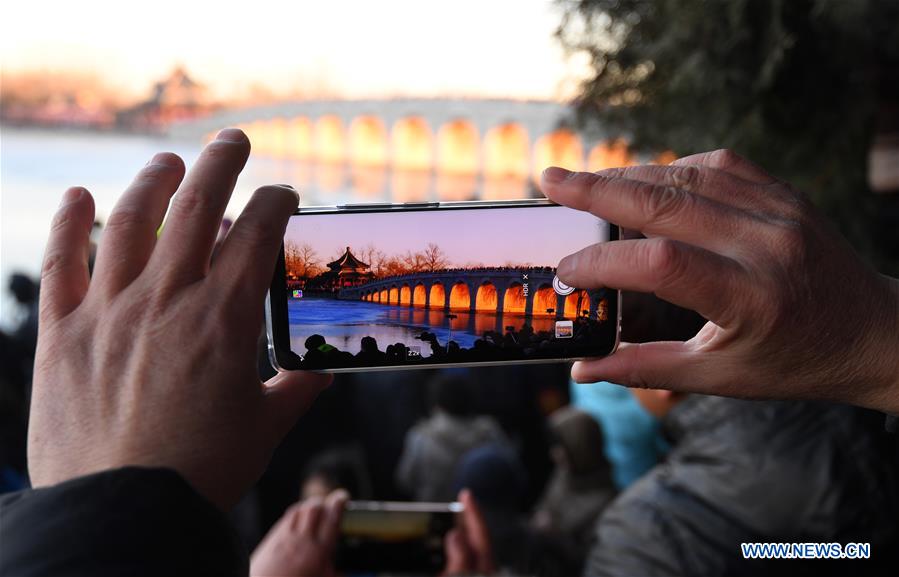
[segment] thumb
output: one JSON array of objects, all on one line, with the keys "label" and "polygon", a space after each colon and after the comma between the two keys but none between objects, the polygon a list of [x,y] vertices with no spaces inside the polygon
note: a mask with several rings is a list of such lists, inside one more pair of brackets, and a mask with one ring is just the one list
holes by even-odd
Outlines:
[{"label": "thumb", "polygon": [[264,385],[265,397],[264,402],[265,406],[264,412],[279,436],[286,434],[294,425],[299,417],[306,412],[321,391],[328,387],[333,379],[333,375],[301,371],[289,371],[280,373],[268,380]]},{"label": "thumb", "polygon": [[703,384],[711,367],[707,367],[703,353],[695,348],[690,342],[668,341],[664,342],[634,343],[622,343],[613,355],[599,359],[577,362],[572,366],[571,375],[574,380],[581,383],[603,381],[611,382],[629,387],[663,389],[688,392],[702,392]]}]

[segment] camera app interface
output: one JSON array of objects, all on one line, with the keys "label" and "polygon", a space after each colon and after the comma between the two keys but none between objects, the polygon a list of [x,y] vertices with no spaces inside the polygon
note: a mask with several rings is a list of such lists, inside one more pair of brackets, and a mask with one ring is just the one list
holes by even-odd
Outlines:
[{"label": "camera app interface", "polygon": [[595,243],[609,240],[609,225],[593,215],[559,206],[532,207],[307,214],[291,217],[285,237],[285,266],[287,274],[289,330],[292,351],[301,357],[305,368],[338,368],[360,366],[427,364],[589,356],[609,353],[616,334],[612,311],[614,293],[605,289],[583,290],[565,285],[554,273],[560,258]]}]

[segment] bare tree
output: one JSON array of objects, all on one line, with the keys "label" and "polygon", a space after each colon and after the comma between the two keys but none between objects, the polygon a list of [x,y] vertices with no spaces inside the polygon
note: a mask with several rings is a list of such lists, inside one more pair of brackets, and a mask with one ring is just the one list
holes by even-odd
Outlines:
[{"label": "bare tree", "polygon": [[423,270],[430,271],[434,271],[448,268],[449,261],[445,254],[437,244],[432,242],[428,244],[427,248],[421,253],[420,253],[423,266]]},{"label": "bare tree", "polygon": [[381,276],[384,271],[384,267],[386,260],[386,256],[384,252],[376,248],[372,243],[370,243],[360,251],[360,258],[369,265],[371,270],[377,276]]},{"label": "bare tree", "polygon": [[297,278],[311,278],[320,272],[319,262],[317,254],[313,247],[307,243],[299,245],[293,242],[288,241],[285,246],[285,263],[288,273],[293,275]]}]

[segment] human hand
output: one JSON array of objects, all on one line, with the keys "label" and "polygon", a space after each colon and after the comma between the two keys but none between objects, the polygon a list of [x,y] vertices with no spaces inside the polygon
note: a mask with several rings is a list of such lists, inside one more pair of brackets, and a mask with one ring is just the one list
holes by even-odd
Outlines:
[{"label": "human hand", "polygon": [[333,561],[341,519],[349,495],[343,490],[338,490],[329,494],[325,500],[315,497],[293,505],[268,533],[251,556],[250,576],[255,577],[330,577],[335,574]]},{"label": "human hand", "polygon": [[489,536],[483,516],[473,496],[469,490],[462,490],[459,495],[459,501],[464,505],[460,525],[447,533],[444,544],[446,559],[446,565],[443,575],[448,577],[458,575],[474,574],[479,575],[491,575],[495,572],[495,568]]},{"label": "human hand", "polygon": [[679,159],[668,166],[639,166],[576,174],[553,166],[543,173],[543,190],[550,199],[644,233],[648,238],[593,245],[563,259],[556,272],[566,284],[585,288],[606,287],[653,293],[669,302],[695,310],[709,321],[695,337],[685,342],[624,343],[611,357],[575,363],[572,378],[581,382],[606,380],[626,385],[741,397],[819,399],[846,402],[890,412],[899,412],[899,281],[880,275],[866,265],[801,193],[730,151],[720,150]]},{"label": "human hand", "polygon": [[[211,263],[210,256],[222,216],[238,176],[249,155],[250,143],[240,130],[225,129],[207,146],[185,179],[184,163],[175,154],[159,153],[138,174],[110,214],[99,250],[93,277],[88,277],[87,256],[95,204],[84,188],[69,188],[53,221],[42,272],[39,330],[28,441],[29,470],[34,485],[48,485],[97,471],[131,465],[174,469],[211,501],[224,508],[232,505],[263,471],[276,445],[331,377],[302,372],[282,373],[263,384],[256,373],[256,343],[262,324],[264,300],[287,222],[298,203],[297,192],[286,186],[270,186],[257,189]],[[174,193],[165,226],[158,240],[156,235]]]}]

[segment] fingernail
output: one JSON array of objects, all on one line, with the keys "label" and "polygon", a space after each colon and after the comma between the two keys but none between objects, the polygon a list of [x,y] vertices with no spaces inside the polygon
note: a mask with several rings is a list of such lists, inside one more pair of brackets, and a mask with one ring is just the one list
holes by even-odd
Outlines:
[{"label": "fingernail", "polygon": [[148,164],[151,165],[158,165],[170,167],[176,167],[180,165],[180,159],[172,153],[162,152],[155,155]]},{"label": "fingernail", "polygon": [[73,187],[66,190],[63,196],[59,206],[61,207],[72,203],[78,200],[84,195],[85,189],[80,187]]},{"label": "fingernail", "polygon": [[300,196],[299,193],[295,188],[288,184],[278,184],[274,186],[276,186],[284,188],[289,190],[295,194],[297,201],[298,204],[300,200]]},{"label": "fingernail", "polygon": [[246,136],[240,129],[234,128],[225,128],[217,133],[215,140],[231,142],[242,142],[246,140]]},{"label": "fingernail", "polygon": [[551,183],[555,183],[563,181],[572,177],[575,173],[560,167],[549,167],[543,171],[543,180]]}]

